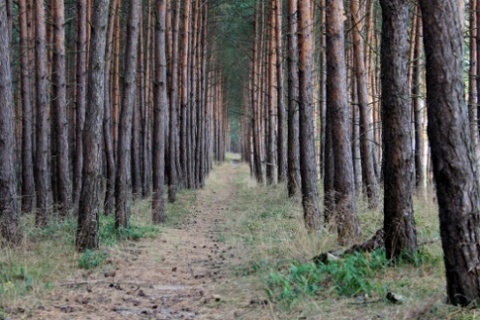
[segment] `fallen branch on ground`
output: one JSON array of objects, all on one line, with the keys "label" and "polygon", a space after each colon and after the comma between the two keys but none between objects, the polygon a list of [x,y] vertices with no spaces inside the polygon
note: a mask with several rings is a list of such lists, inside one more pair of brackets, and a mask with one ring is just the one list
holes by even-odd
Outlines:
[{"label": "fallen branch on ground", "polygon": [[[374,251],[378,249],[384,248],[384,232],[383,228],[381,228],[375,232],[375,233],[371,238],[360,244],[356,244],[347,249],[341,249],[331,250],[325,253],[321,253],[313,258],[313,262],[318,265],[322,263],[325,264],[333,260],[337,260],[342,258],[346,255],[352,254],[358,252],[370,252]],[[441,239],[437,238],[423,241],[418,244],[418,247],[429,244],[434,243]]]}]

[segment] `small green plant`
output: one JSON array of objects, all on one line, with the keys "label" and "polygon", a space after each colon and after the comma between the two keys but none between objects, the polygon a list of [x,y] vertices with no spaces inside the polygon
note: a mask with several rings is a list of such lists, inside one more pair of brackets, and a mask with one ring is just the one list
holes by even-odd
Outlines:
[{"label": "small green plant", "polygon": [[118,241],[129,240],[138,240],[147,237],[152,237],[158,234],[159,230],[156,226],[150,225],[146,226],[142,226],[131,224],[126,228],[121,227],[117,230],[115,227],[115,222],[114,217],[110,216],[106,216],[101,218],[100,223],[100,243],[104,244],[108,246],[112,246],[117,245]]},{"label": "small green plant", "polygon": [[73,217],[62,219],[57,219],[50,222],[46,227],[42,228],[33,228],[29,229],[29,235],[33,241],[39,242],[40,241],[60,239],[65,243],[72,244],[74,243],[77,225],[77,219]]},{"label": "small green plant", "polygon": [[349,256],[337,261],[332,261],[327,264],[316,265],[312,263],[306,264],[292,264],[289,269],[287,274],[277,273],[271,273],[265,282],[267,288],[266,290],[271,300],[283,300],[289,303],[302,296],[307,295],[314,296],[323,291],[328,291],[332,290],[342,296],[352,296],[360,294],[371,294],[375,291],[382,291],[382,285],[375,278],[376,274],[388,266],[388,262],[383,251],[378,251],[371,253],[357,253]]},{"label": "small green plant", "polygon": [[13,265],[9,266],[3,264],[0,269],[0,293],[11,292],[11,291],[20,292],[24,292],[28,291],[32,288],[33,284],[33,278],[24,266]]},{"label": "small green plant", "polygon": [[101,265],[105,262],[107,256],[106,253],[87,249],[80,257],[79,262],[79,267],[85,269],[91,269],[97,267]]}]

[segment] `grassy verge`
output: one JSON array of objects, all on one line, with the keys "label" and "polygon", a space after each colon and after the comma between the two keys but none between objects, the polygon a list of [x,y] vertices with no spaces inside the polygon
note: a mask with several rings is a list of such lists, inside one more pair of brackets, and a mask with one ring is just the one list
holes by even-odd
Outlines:
[{"label": "grassy verge", "polygon": [[[413,264],[401,263],[390,267],[382,251],[365,254],[357,254],[326,265],[316,266],[310,261],[315,255],[337,247],[335,233],[323,231],[309,235],[303,226],[301,205],[298,199],[291,200],[286,197],[286,190],[282,187],[258,186],[251,180],[247,166],[240,166],[235,172],[233,180],[236,187],[236,195],[228,212],[226,232],[223,236],[226,242],[239,248],[241,258],[233,262],[231,267],[234,284],[229,283],[223,290],[233,291],[230,296],[237,296],[241,304],[249,301],[258,307],[244,318],[254,315],[258,319],[477,319],[479,311],[456,308],[445,304],[445,283],[442,253],[439,240],[422,247]],[[415,213],[419,242],[439,238],[436,205],[429,199],[425,197],[415,199]],[[360,199],[359,212],[365,239],[371,236],[382,224],[383,219],[381,209],[371,212]],[[387,291],[403,296],[403,304],[392,304],[386,297]]]}]

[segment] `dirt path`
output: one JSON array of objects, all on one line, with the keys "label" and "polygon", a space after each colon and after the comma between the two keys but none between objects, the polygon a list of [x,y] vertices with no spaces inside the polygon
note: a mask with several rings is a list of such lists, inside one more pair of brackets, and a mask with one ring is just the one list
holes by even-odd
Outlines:
[{"label": "dirt path", "polygon": [[209,186],[204,190],[198,191],[196,208],[179,229],[167,228],[155,239],[148,239],[137,242],[132,242],[112,250],[107,266],[93,272],[80,272],[73,277],[57,284],[48,300],[41,301],[27,317],[31,319],[236,319],[238,313],[225,303],[225,297],[218,294],[218,287],[228,282],[225,265],[232,261],[235,249],[219,241],[225,212],[233,198],[236,188],[231,182],[237,167],[233,164],[224,167],[220,180],[220,186],[213,188]]}]

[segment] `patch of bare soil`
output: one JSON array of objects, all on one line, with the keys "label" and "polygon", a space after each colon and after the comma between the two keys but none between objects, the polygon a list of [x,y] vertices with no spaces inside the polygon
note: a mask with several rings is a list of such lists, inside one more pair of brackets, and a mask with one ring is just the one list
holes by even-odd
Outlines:
[{"label": "patch of bare soil", "polygon": [[238,317],[237,311],[227,304],[224,296],[218,295],[218,286],[228,283],[226,266],[235,256],[235,249],[219,241],[219,232],[223,227],[224,215],[235,192],[235,187],[229,180],[236,165],[232,165],[222,179],[222,191],[215,193],[208,189],[199,191],[197,197],[197,206],[179,229],[167,228],[155,239],[147,239],[136,242],[130,242],[112,250],[107,266],[93,272],[79,271],[74,277],[55,284],[55,288],[50,295],[29,310],[16,310],[11,315],[11,319],[25,318],[34,319],[193,319],[234,319]]}]

